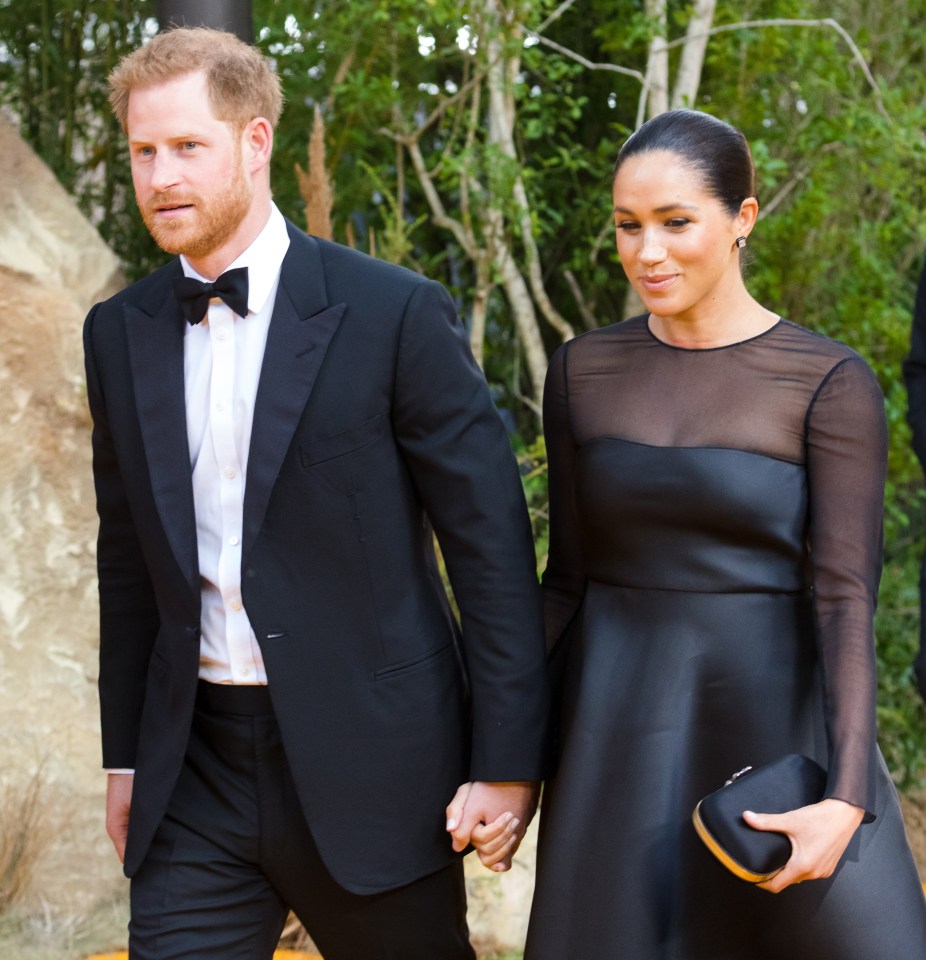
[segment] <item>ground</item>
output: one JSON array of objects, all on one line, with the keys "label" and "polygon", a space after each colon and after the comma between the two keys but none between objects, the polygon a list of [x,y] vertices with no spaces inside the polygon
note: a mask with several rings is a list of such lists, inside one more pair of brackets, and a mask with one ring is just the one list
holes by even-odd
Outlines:
[{"label": "ground", "polygon": [[[124,947],[127,904],[124,898],[118,897],[99,904],[93,911],[81,916],[62,917],[45,910],[35,908],[28,912],[14,910],[0,917],[0,957],[18,960],[83,960],[96,954],[112,952]],[[912,849],[920,869],[921,878],[926,884],[926,788],[903,797],[902,802]],[[519,954],[487,956],[482,960],[519,960]]]}]

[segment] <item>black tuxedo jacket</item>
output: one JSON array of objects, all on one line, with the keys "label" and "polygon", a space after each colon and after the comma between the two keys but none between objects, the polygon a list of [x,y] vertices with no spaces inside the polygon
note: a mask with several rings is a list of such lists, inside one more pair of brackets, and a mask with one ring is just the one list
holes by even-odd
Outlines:
[{"label": "black tuxedo jacket", "polygon": [[[518,474],[506,435],[447,294],[441,286],[414,273],[301,233],[292,224],[258,387],[246,481],[241,575],[244,603],[265,660],[271,695],[296,787],[317,844],[334,877],[349,890],[367,893],[399,885],[446,865],[452,855],[443,822],[445,805],[463,780],[536,780],[543,774],[547,689],[533,545]],[[93,419],[94,474],[100,523],[98,558],[101,618],[100,686],[104,767],[136,769],[125,870],[136,871],[165,810],[181,768],[193,713],[199,659],[200,590],[194,508],[184,402],[183,322],[170,285],[182,271],[175,261],[90,311],[84,333],[89,403]],[[433,550],[432,526],[439,540],[460,612],[460,628],[447,602]]]}]

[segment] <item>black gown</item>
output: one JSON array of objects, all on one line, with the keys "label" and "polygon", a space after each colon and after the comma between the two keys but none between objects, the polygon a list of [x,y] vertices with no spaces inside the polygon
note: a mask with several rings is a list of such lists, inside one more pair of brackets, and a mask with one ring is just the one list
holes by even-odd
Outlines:
[{"label": "black gown", "polygon": [[[558,350],[550,366],[544,404],[550,479],[551,546],[544,584],[548,637],[564,670],[558,771],[543,795],[537,880],[525,960],[918,960],[926,959],[926,904],[904,832],[897,796],[876,744],[873,621],[880,567],[886,429],[881,392],[866,363],[849,348],[783,320],[755,339],[707,351],[676,348],[659,341],[640,317],[578,337]],[[694,832],[690,816],[697,800],[747,764],[761,765],[793,751],[810,755],[828,769],[827,795],[859,805],[868,813],[833,877],[771,894],[732,876],[711,856]]]}]

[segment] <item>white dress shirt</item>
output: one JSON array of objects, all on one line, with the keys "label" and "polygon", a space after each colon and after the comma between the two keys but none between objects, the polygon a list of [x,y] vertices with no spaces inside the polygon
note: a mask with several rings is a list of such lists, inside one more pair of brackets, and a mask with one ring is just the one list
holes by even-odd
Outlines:
[{"label": "white dress shirt", "polygon": [[[201,324],[187,325],[184,342],[185,404],[192,476],[202,600],[199,678],[218,683],[261,684],[268,682],[260,649],[243,605],[241,593],[241,555],[245,483],[257,387],[283,259],[290,243],[284,219],[274,204],[269,220],[259,236],[227,269],[249,268],[248,316],[239,318],[227,305],[214,297]],[[202,280],[185,258],[180,256],[184,274]]]}]

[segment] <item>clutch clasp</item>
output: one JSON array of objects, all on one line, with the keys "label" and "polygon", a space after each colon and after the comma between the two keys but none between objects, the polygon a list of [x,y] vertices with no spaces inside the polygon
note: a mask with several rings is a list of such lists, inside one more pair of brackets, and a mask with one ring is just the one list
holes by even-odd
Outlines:
[{"label": "clutch clasp", "polygon": [[747,773],[754,768],[750,765],[743,768],[732,775],[730,779],[725,782],[724,786],[729,786],[739,778]]}]

